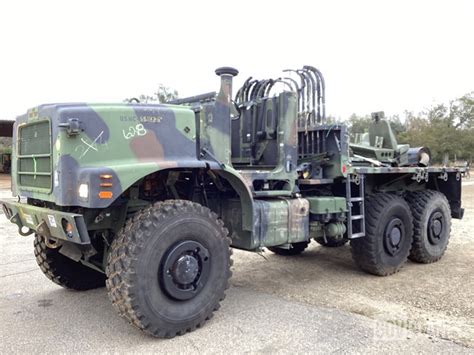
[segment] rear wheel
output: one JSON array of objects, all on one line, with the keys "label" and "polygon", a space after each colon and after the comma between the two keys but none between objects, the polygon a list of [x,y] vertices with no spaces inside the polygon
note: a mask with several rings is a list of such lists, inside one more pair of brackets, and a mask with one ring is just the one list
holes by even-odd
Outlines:
[{"label": "rear wheel", "polygon": [[411,208],[414,220],[414,232],[412,248],[409,257],[412,260],[421,263],[430,263],[438,261],[443,255],[449,242],[451,227],[451,212],[449,203],[444,194],[436,191],[428,190],[423,191],[413,192],[407,194],[406,198]]},{"label": "rear wheel", "polygon": [[366,218],[366,236],[351,240],[351,249],[353,258],[357,265],[363,270],[369,273],[381,276],[386,276],[398,272],[407,260],[410,250],[413,238],[412,218],[409,206],[405,200],[397,195],[384,193],[380,193],[367,197],[366,202],[365,214]]},{"label": "rear wheel", "polygon": [[162,201],[143,210],[133,217],[119,233],[112,244],[107,267],[107,286],[110,298],[117,311],[132,324],[148,334],[159,337],[172,337],[194,330],[212,317],[214,311],[218,309],[231,275],[230,240],[221,220],[207,208],[189,201],[177,200]]},{"label": "rear wheel", "polygon": [[285,248],[276,246],[266,248],[278,255],[287,256],[299,255],[300,254],[308,247],[309,243],[310,242],[298,242],[296,243],[291,243],[289,248]]},{"label": "rear wheel", "polygon": [[36,233],[34,241],[34,252],[38,265],[47,278],[59,285],[65,288],[81,291],[98,288],[105,286],[105,274],[99,272],[69,258],[60,253],[58,249],[53,249],[48,247],[41,236]]}]

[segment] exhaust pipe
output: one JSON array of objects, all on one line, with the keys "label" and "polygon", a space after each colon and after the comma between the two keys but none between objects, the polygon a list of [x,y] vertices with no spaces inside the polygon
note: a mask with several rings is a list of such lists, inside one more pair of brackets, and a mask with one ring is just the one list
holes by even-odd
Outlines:
[{"label": "exhaust pipe", "polygon": [[222,102],[222,101],[230,103],[232,99],[232,85],[233,77],[239,74],[237,69],[230,67],[220,67],[215,70],[216,75],[220,76],[221,80],[221,84],[220,91],[218,95],[218,100]]}]

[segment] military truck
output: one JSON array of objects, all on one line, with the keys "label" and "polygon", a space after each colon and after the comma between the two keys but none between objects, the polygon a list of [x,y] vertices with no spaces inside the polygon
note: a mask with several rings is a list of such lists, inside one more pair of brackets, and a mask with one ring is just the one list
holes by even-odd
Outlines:
[{"label": "military truck", "polygon": [[349,242],[355,264],[368,273],[384,276],[398,272],[408,258],[418,263],[432,263],[441,258],[448,244],[452,218],[461,219],[461,169],[430,167],[430,149],[399,144],[382,112],[375,113],[368,133],[357,135],[351,144],[346,125],[326,119],[324,78],[317,68],[306,66],[297,70],[286,70],[280,78],[259,80],[248,78],[233,97],[232,82],[238,71],[227,66],[215,70],[221,81],[219,91],[159,104],[136,103],[104,104],[67,103],[41,105],[18,117],[15,124],[12,163],[12,190],[19,202],[2,202],[5,216],[18,226],[21,236],[34,235],[34,251],[39,267],[50,280],[68,289],[87,290],[106,285],[111,302],[121,316],[146,333],[159,337],[172,337],[196,329],[212,316],[224,298],[232,272],[231,248],[259,252],[266,248],[283,257],[301,254],[313,239],[324,247],[339,247]]}]

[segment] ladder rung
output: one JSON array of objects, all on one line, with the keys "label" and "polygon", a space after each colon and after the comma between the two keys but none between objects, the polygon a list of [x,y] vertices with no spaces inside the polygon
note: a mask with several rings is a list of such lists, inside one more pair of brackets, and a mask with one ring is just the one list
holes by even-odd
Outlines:
[{"label": "ladder rung", "polygon": [[354,202],[362,202],[363,200],[363,198],[361,197],[354,197],[349,199],[351,200],[349,201]]},{"label": "ladder rung", "polygon": [[357,233],[352,234],[351,240],[352,239],[363,237],[365,236],[365,233],[361,232]]},{"label": "ladder rung", "polygon": [[364,216],[362,215],[353,215],[352,217],[351,215],[351,220],[360,220],[364,218]]}]

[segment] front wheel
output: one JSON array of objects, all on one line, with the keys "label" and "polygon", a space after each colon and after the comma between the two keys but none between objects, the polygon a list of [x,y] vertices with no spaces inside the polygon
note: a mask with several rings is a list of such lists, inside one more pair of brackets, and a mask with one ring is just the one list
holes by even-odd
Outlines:
[{"label": "front wheel", "polygon": [[404,199],[394,194],[382,193],[378,193],[367,197],[365,207],[366,236],[351,240],[351,249],[353,258],[357,265],[363,270],[369,273],[381,276],[386,276],[398,272],[407,260],[410,251],[413,238],[413,222],[409,205]]},{"label": "front wheel", "polygon": [[195,329],[211,318],[214,311],[218,309],[231,275],[230,240],[221,220],[207,208],[189,201],[179,200],[170,200],[163,202],[159,202],[143,210],[133,217],[120,232],[112,244],[108,259],[107,274],[107,287],[111,301],[118,312],[132,324],[146,333],[158,337],[173,337]]},{"label": "front wheel", "polygon": [[64,288],[78,291],[82,291],[104,287],[106,278],[104,274],[97,271],[86,266],[81,263],[71,259],[60,253],[59,249],[52,249],[47,246],[42,236],[35,234],[34,245],[34,252],[37,264],[48,279]]}]

